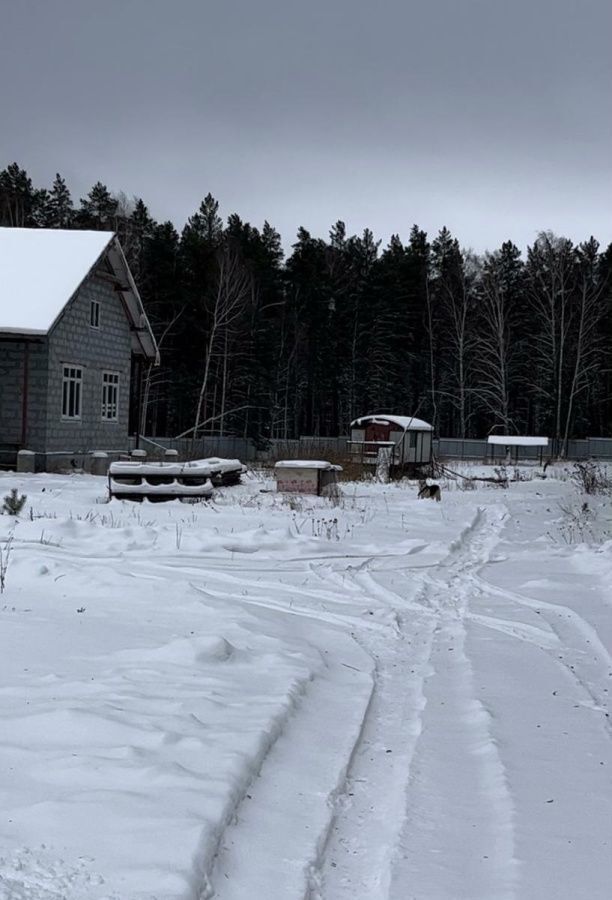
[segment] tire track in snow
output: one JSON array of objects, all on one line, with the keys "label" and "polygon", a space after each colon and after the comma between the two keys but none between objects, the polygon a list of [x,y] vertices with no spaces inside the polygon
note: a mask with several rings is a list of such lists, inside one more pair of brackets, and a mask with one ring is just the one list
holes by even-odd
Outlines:
[{"label": "tire track in snow", "polygon": [[370,640],[368,648],[376,660],[376,674],[374,694],[358,745],[354,748],[352,762],[342,791],[337,797],[333,821],[322,863],[312,871],[309,898],[332,900],[384,897],[390,869],[390,854],[404,817],[403,786],[421,730],[421,718],[425,703],[422,686],[428,672],[435,621],[424,612],[413,623],[409,634],[403,633],[397,637],[390,651],[388,639],[377,646]]},{"label": "tire track in snow", "polygon": [[[478,835],[468,834],[469,847],[485,848],[472,874],[469,898],[511,897],[516,868],[513,843],[513,808],[502,763],[490,733],[488,714],[475,697],[471,668],[464,647],[471,572],[487,563],[504,521],[505,509],[480,510],[433,574],[422,576],[422,588],[415,601],[404,606],[412,615],[401,618],[404,646],[391,655],[383,647],[377,665],[377,682],[360,745],[356,750],[343,795],[339,798],[323,866],[313,876],[311,897],[325,900],[377,900],[389,897],[405,900],[415,881],[415,866],[427,882],[427,854],[431,860],[437,843],[446,843],[447,886],[436,870],[434,882],[441,888],[438,896],[454,900],[463,894],[456,888],[466,868],[465,845],[456,839],[463,827],[465,814],[474,803],[481,827]],[[432,808],[431,797],[442,773],[456,785],[461,770],[461,790],[450,810],[447,795],[438,809]],[[409,896],[432,898],[430,881]],[[373,588],[378,583],[371,570],[359,577]],[[447,739],[450,729],[456,740],[451,750]],[[445,759],[440,747],[450,749],[450,758]],[[389,596],[389,589],[379,584],[377,589]],[[420,837],[417,861],[415,835]],[[464,779],[464,771],[470,771],[469,784]],[[424,821],[436,826],[427,832]],[[482,867],[482,856],[491,859]]]},{"label": "tire track in snow", "polygon": [[473,591],[472,575],[489,561],[493,547],[497,544],[506,513],[498,507],[483,512],[446,561],[451,577],[445,576],[443,566],[429,584],[440,616],[432,650],[433,673],[425,685],[426,704],[422,734],[413,763],[406,794],[406,819],[399,839],[388,897],[392,900],[406,900],[407,895],[432,900],[487,900],[513,897],[518,870],[514,849],[514,808],[504,765],[491,732],[490,716],[476,696],[472,667],[465,647],[470,598]]},{"label": "tire track in snow", "polygon": [[[594,709],[604,714],[607,735],[612,739],[612,723],[609,716],[609,688],[612,672],[612,657],[593,626],[569,606],[535,599],[518,592],[492,585],[474,573],[474,583],[482,593],[500,597],[522,607],[531,609],[539,613],[557,639],[558,645],[566,649],[560,654],[555,647],[540,646],[565,672],[589,700]],[[568,649],[574,654],[567,658]],[[549,615],[541,615],[547,611]]]},{"label": "tire track in snow", "polygon": [[307,895],[310,871],[320,857],[324,837],[328,831],[336,794],[343,784],[353,749],[359,738],[372,693],[371,671],[346,671],[341,675],[337,664],[332,677],[319,677],[315,679],[296,714],[270,750],[263,765],[237,810],[235,821],[222,835],[216,861],[201,900],[243,900],[248,897],[276,900],[297,900]]},{"label": "tire track in snow", "polygon": [[[202,897],[220,900],[240,900],[248,889],[249,895],[281,900],[310,896],[321,862],[334,812],[347,796],[347,770],[358,751],[383,753],[390,773],[403,762],[399,747],[394,761],[384,748],[369,745],[362,728],[371,720],[372,674],[368,673],[368,690],[338,692],[338,678],[333,685],[320,678],[314,680],[294,715],[267,754],[257,776],[236,811],[235,823],[226,828],[219,840],[219,848],[214,868],[207,873]],[[360,621],[345,613],[345,592],[366,610],[375,596],[387,610],[390,599],[401,604],[402,598],[367,579],[374,557],[361,558],[360,564],[343,572],[338,596],[323,592],[331,608],[321,608],[322,591],[284,586],[305,602],[287,609],[286,600],[281,603],[270,598],[271,589],[278,590],[278,583],[247,580],[249,596],[223,594],[191,585],[219,601],[261,606],[287,614],[303,616],[336,626],[359,628],[353,638],[367,650],[363,657],[372,663],[373,655],[385,661],[375,677],[379,680],[390,677],[394,667],[404,666],[401,684],[405,684],[414,670],[415,658],[404,646],[412,641],[400,633],[394,609],[383,623],[368,618]],[[425,650],[429,649],[433,623],[431,611],[416,607],[426,622]],[[336,727],[320,735],[321,711],[332,712]],[[239,588],[241,575],[220,579]],[[316,791],[304,789],[303,782],[316,781]],[[388,715],[397,716],[398,703],[393,702]],[[401,792],[398,796],[398,822],[402,817]],[[399,724],[403,740],[410,730]],[[382,787],[393,789],[396,777]],[[310,568],[311,574],[324,581],[319,572]],[[319,746],[325,750],[317,756],[313,750]],[[397,648],[389,659],[389,645]],[[422,701],[417,690],[416,707]],[[292,861],[279,867],[279,860]],[[310,598],[310,608],[303,605]],[[406,690],[406,703],[411,702]],[[274,843],[274,856],[269,856]]]},{"label": "tire track in snow", "polygon": [[544,650],[551,650],[562,646],[558,635],[549,629],[545,629],[527,624],[488,615],[472,613],[466,615],[467,620],[521,641],[535,645]]}]

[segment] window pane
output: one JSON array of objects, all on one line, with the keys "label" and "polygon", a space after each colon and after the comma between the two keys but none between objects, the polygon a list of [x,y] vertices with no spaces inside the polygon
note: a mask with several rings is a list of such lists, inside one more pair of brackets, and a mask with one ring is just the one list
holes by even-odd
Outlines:
[{"label": "window pane", "polygon": [[63,366],[62,393],[62,406],[61,413],[63,418],[80,418],[81,412],[82,368],[74,366]]},{"label": "window pane", "polygon": [[117,421],[118,417],[118,396],[119,374],[110,372],[102,372],[102,379],[101,406],[101,415],[103,419]]},{"label": "window pane", "polygon": [[92,300],[90,303],[90,325],[93,327],[99,327],[100,313],[100,305],[98,301]]}]

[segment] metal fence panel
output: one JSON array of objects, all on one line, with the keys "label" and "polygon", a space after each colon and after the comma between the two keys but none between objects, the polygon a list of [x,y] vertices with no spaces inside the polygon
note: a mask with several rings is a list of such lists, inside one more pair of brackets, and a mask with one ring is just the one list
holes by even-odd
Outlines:
[{"label": "metal fence panel", "polygon": [[588,456],[603,459],[612,459],[612,438],[591,437],[587,439],[588,446]]},{"label": "metal fence panel", "polygon": [[[162,455],[162,448],[176,449],[182,459],[203,458],[213,456],[225,458],[237,458],[244,462],[274,462],[280,459],[325,458],[330,455],[337,456],[347,454],[347,437],[302,436],[298,439],[275,439],[270,441],[265,449],[258,449],[251,439],[229,436],[210,436],[193,441],[189,438],[178,439],[170,438],[141,438],[141,445],[151,456]],[[485,439],[463,439],[448,437],[442,437],[433,440],[433,453],[438,458],[476,460],[480,461],[491,460],[491,448]],[[612,459],[612,438],[592,437],[568,442],[566,458],[570,460],[594,458],[603,459]],[[535,460],[539,458],[540,447],[520,447],[520,459]],[[504,447],[498,446],[495,460],[499,462],[505,458]],[[545,458],[551,452],[550,448],[544,454]]]},{"label": "metal fence panel", "polygon": [[255,458],[255,448],[251,440],[230,436],[212,436],[198,439],[194,441],[188,437],[180,439],[159,437],[151,438],[141,437],[141,447],[146,450],[152,457],[163,452],[162,448],[176,449],[182,459],[194,459],[211,457],[232,458],[237,458],[243,461],[249,461]]},{"label": "metal fence panel", "polygon": [[439,438],[434,444],[434,451],[437,456],[441,457],[457,459],[475,459],[484,460],[487,450],[487,444],[485,440],[473,439]]}]

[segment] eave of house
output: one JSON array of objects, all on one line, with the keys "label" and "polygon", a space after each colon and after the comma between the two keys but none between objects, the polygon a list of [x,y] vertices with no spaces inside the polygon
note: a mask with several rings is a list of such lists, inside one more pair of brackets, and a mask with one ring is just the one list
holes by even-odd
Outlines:
[{"label": "eave of house", "polygon": [[26,340],[39,342],[47,337],[47,331],[43,330],[32,329],[2,328],[0,331],[0,341],[15,341],[22,342]]},{"label": "eave of house", "polygon": [[155,364],[159,365],[159,351],[138,291],[119,242],[116,236],[111,240],[107,249],[107,257],[118,281],[116,289],[120,297],[130,324],[133,352],[144,356]]},{"label": "eave of house", "polygon": [[117,236],[113,235],[103,250],[93,264],[69,300],[62,309],[49,329],[49,334],[59,321],[67,305],[77,294],[85,282],[95,271],[106,256],[112,269],[116,289],[121,301],[130,327],[132,353],[143,356],[155,364],[159,365],[159,353],[155,339],[138,291],[128,266]]}]

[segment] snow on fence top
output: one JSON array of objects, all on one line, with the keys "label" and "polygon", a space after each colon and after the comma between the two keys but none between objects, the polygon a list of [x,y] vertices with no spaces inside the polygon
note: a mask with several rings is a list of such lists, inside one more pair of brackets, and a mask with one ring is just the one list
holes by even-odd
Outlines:
[{"label": "snow on fence top", "polygon": [[327,461],[317,460],[281,460],[275,463],[274,468],[302,468],[324,470],[329,471],[333,470],[338,471],[342,471],[342,467],[338,465],[335,465]]},{"label": "snow on fence top", "polygon": [[113,232],[87,231],[74,231],[54,229],[0,228],[0,330],[9,332],[43,334],[47,333],[63,308],[94,266],[113,237]]},{"label": "snow on fence top", "polygon": [[520,436],[498,435],[489,435],[487,439],[488,444],[494,445],[513,446],[532,446],[547,447],[549,441],[547,437],[535,436]]},{"label": "snow on fence top", "polygon": [[393,424],[398,426],[402,431],[433,431],[432,425],[422,420],[415,417],[393,415],[381,414],[375,414],[361,417],[351,422],[351,428],[365,426],[369,424]]}]

